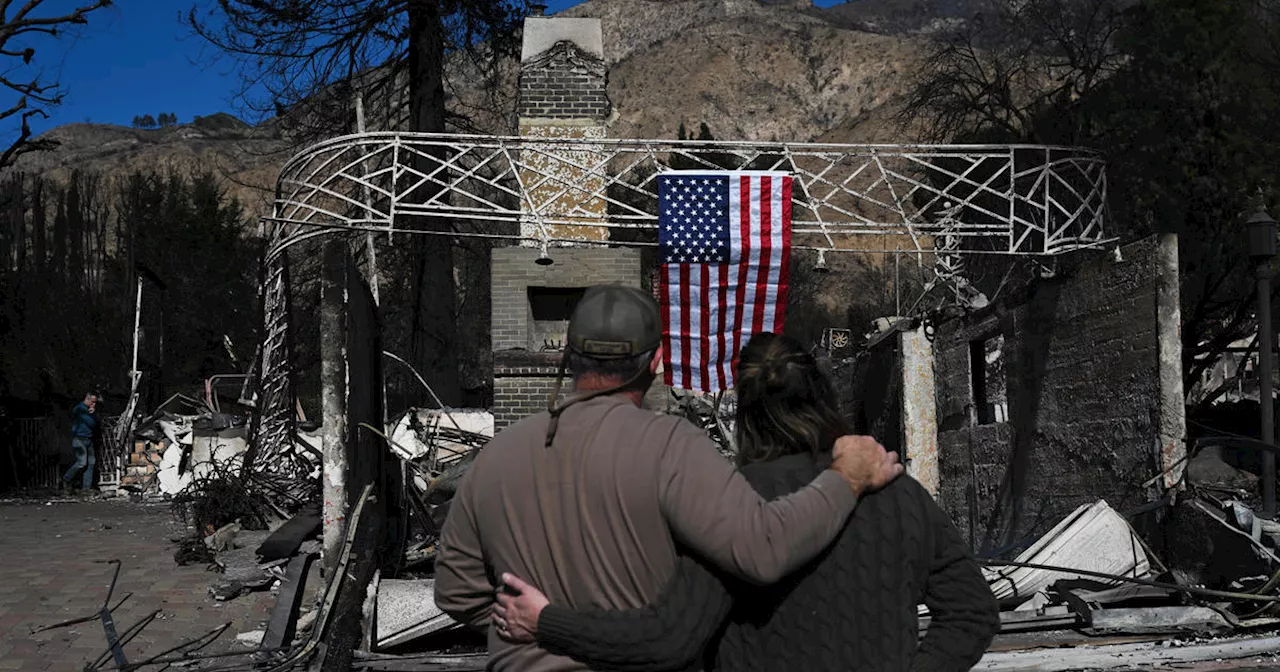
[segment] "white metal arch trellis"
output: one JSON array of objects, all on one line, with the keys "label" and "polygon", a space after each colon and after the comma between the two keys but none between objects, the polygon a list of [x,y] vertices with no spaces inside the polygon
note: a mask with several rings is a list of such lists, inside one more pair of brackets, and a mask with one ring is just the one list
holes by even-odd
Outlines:
[{"label": "white metal arch trellis", "polygon": [[[265,292],[265,341],[261,355],[260,426],[255,436],[261,448],[287,445],[292,431],[293,390],[287,388],[288,310],[283,255],[291,246],[335,232],[356,231],[521,240],[548,245],[582,242],[584,232],[625,234],[629,245],[656,245],[657,174],[667,168],[784,170],[794,175],[793,247],[828,252],[884,252],[888,247],[869,242],[899,235],[915,253],[931,252],[934,236],[945,235],[949,256],[974,252],[1045,257],[1111,243],[1105,232],[1106,177],[1102,158],[1087,149],[1023,145],[868,145],[520,137],[382,132],[343,136],[316,144],[292,157],[280,172],[273,215],[266,219],[268,246]],[[956,245],[962,239],[982,239],[983,245]],[[451,226],[411,226],[427,219]]]},{"label": "white metal arch trellis", "polygon": [[[1102,159],[1088,150],[1066,147],[1017,145],[862,145],[506,137],[384,132],[344,136],[322,142],[294,156],[281,171],[272,223],[272,254],[331,229],[412,232],[396,224],[410,218],[440,218],[458,225],[448,235],[574,242],[554,234],[555,226],[651,230],[656,229],[656,173],[680,161],[685,168],[747,167],[792,172],[796,180],[793,232],[817,236],[820,242],[805,247],[860,251],[832,240],[839,235],[904,235],[917,240],[942,231],[937,216],[947,200],[962,207],[961,223],[949,225],[949,234],[1003,241],[992,252],[1017,255],[1050,255],[1106,243],[1103,225],[1106,182]],[[501,224],[534,226],[538,233],[492,230]],[[468,228],[467,223],[488,225],[490,229]]]}]

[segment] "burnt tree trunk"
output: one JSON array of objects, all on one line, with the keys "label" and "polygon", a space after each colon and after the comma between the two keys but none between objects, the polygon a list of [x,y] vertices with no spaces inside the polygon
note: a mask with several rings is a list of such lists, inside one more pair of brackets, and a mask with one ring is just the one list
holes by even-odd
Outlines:
[{"label": "burnt tree trunk", "polygon": [[53,225],[50,266],[51,276],[55,283],[62,283],[67,281],[67,267],[66,263],[67,249],[67,233],[68,229],[66,203],[67,198],[64,190],[58,189],[57,194],[57,202]]},{"label": "burnt tree trunk", "polygon": [[42,279],[45,271],[47,259],[46,230],[47,223],[44,196],[44,181],[42,177],[36,175],[32,180],[31,188],[32,206],[32,224],[31,228],[32,242],[32,262],[34,275],[38,281]]},{"label": "burnt tree trunk", "polygon": [[[337,549],[345,542],[348,525],[356,525],[350,557],[334,607],[335,616],[326,635],[327,650],[320,668],[323,672],[345,672],[351,669],[354,650],[361,645],[363,627],[377,624],[364,622],[363,606],[367,598],[367,588],[375,572],[382,564],[403,552],[402,540],[395,538],[397,509],[403,506],[396,497],[402,486],[395,478],[390,454],[380,436],[368,429],[382,425],[381,371],[382,355],[381,327],[369,285],[348,271],[341,279],[332,273],[329,285],[345,292],[345,327],[339,337],[343,351],[341,373],[346,379],[342,412],[345,424],[342,439],[346,453],[343,467],[346,473],[346,510],[350,511],[356,506],[366,486],[372,484],[374,498],[367,502],[360,518],[346,516],[337,541]],[[346,254],[340,243],[333,247],[330,258],[340,258]],[[331,559],[326,557],[326,568],[332,569]],[[329,520],[326,512],[326,539]],[[330,494],[326,491],[326,510]],[[349,259],[342,264],[350,268]],[[326,478],[330,466],[326,464]]]},{"label": "burnt tree trunk", "polygon": [[0,201],[6,205],[4,212],[5,225],[0,228],[0,258],[3,262],[0,266],[0,277],[8,275],[14,258],[14,248],[15,242],[18,237],[16,221],[21,221],[20,213],[15,218],[16,204],[20,201],[16,194],[20,189],[20,184],[18,189],[14,188],[15,182],[12,178],[0,185]]},{"label": "burnt tree trunk", "polygon": [[12,195],[13,199],[11,214],[14,230],[14,243],[16,255],[15,266],[20,280],[25,276],[27,251],[25,214],[26,216],[25,179],[20,175],[13,179]]},{"label": "burnt tree trunk", "polygon": [[[452,236],[437,234],[415,234],[413,238],[412,283],[413,309],[410,324],[410,361],[446,405],[460,404],[461,390],[458,365],[453,243]],[[409,84],[410,130],[418,132],[443,132],[445,128],[445,112],[443,70],[444,52],[444,31],[443,18],[437,0],[410,0],[408,4],[410,39],[408,60]],[[445,158],[442,154],[413,157],[414,167],[420,173],[431,174]],[[451,223],[433,218],[423,218],[415,228],[440,232],[450,231]],[[420,203],[439,194],[439,186],[430,183],[420,186],[415,196]]]},{"label": "burnt tree trunk", "polygon": [[84,231],[85,227],[81,188],[84,175],[75,171],[70,178],[66,194],[66,216],[67,228],[66,235],[68,255],[66,278],[69,284],[78,294],[82,294],[85,287],[85,278]]}]

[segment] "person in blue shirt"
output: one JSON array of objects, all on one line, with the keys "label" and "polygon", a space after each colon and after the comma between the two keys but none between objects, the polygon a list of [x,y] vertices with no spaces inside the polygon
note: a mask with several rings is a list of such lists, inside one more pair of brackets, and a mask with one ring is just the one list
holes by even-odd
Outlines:
[{"label": "person in blue shirt", "polygon": [[96,413],[97,394],[87,393],[82,401],[72,409],[72,447],[75,454],[75,462],[63,476],[64,487],[70,487],[77,472],[82,470],[82,489],[88,491],[92,485],[96,463],[93,445],[93,437],[98,424]]}]

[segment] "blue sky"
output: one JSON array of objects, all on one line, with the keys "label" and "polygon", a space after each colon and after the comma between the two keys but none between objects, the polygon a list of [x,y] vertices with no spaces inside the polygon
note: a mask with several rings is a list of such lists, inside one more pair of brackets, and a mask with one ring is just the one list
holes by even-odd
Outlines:
[{"label": "blue sky", "polygon": [[[35,62],[50,79],[57,78],[67,91],[63,105],[50,111],[50,119],[32,118],[32,128],[37,134],[54,126],[85,121],[128,125],[135,115],[171,112],[182,122],[221,111],[237,112],[241,107],[234,98],[240,87],[230,62],[215,58],[218,53],[191,32],[181,19],[194,0],[119,0],[114,6],[92,14],[87,25],[50,43],[38,44]],[[548,0],[550,13],[577,4],[582,0]],[[50,12],[77,4],[74,0],[45,0]],[[817,0],[820,5],[829,6],[843,0]],[[202,6],[214,0],[198,0]]]}]

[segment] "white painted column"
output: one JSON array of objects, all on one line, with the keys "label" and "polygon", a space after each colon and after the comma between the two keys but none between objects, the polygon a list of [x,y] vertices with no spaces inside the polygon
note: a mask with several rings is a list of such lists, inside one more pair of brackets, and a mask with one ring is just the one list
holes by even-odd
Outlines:
[{"label": "white painted column", "polygon": [[902,414],[903,448],[910,461],[906,467],[906,473],[916,479],[936,498],[939,492],[940,481],[938,455],[938,440],[933,350],[932,344],[925,335],[923,327],[900,333],[900,345],[902,373],[901,402]]},{"label": "white painted column", "polygon": [[1166,489],[1179,484],[1185,467],[1186,437],[1185,392],[1183,382],[1181,330],[1179,254],[1177,234],[1168,233],[1159,235],[1157,257],[1157,324],[1159,368],[1159,407],[1160,467],[1164,473],[1163,484]]}]

